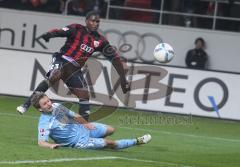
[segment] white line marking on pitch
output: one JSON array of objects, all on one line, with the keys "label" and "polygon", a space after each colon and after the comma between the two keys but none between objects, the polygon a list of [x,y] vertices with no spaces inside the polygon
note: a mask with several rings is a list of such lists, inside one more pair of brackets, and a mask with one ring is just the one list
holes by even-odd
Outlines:
[{"label": "white line marking on pitch", "polygon": [[0,164],[28,164],[41,163],[45,163],[60,162],[76,161],[81,161],[96,160],[103,160],[118,159],[115,157],[96,157],[92,158],[64,158],[58,159],[42,160],[27,160],[11,161],[0,161]]},{"label": "white line marking on pitch", "polygon": [[22,164],[28,164],[45,163],[52,163],[65,162],[78,161],[82,161],[99,160],[117,160],[115,159],[123,160],[134,161],[148,163],[164,164],[166,165],[175,166],[179,165],[183,167],[194,167],[192,166],[188,166],[180,164],[168,162],[155,161],[151,160],[145,160],[132,158],[118,157],[111,156],[107,156],[105,157],[96,157],[88,158],[90,157],[82,158],[63,158],[59,159],[41,160],[28,160],[10,161],[0,161],[0,164],[7,164],[11,165]]},{"label": "white line marking on pitch", "polygon": [[165,164],[173,166],[177,167],[175,166],[186,167],[195,167],[193,166],[186,165],[174,163],[161,161],[146,160],[131,158],[120,157],[117,159],[127,160],[131,161],[135,161],[149,163]]}]

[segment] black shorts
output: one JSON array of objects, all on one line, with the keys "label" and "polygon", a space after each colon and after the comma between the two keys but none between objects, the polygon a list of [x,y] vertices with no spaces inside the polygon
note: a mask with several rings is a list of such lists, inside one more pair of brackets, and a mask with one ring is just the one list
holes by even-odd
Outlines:
[{"label": "black shorts", "polygon": [[61,72],[61,78],[68,87],[69,89],[78,88],[86,88],[87,90],[88,86],[87,83],[84,77],[80,67],[77,67],[75,66],[71,63],[61,57],[61,55],[55,53],[53,56],[52,61],[50,65],[49,70],[46,75],[47,80],[53,70],[60,70]]}]

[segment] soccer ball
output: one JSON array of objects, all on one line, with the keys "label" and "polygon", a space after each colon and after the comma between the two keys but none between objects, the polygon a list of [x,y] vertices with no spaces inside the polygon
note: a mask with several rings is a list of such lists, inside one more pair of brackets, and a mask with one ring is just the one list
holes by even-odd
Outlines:
[{"label": "soccer ball", "polygon": [[153,53],[154,57],[158,62],[163,63],[167,63],[171,61],[173,59],[174,55],[174,51],[171,45],[170,45],[166,43],[161,43],[159,44],[158,44],[155,48]]}]

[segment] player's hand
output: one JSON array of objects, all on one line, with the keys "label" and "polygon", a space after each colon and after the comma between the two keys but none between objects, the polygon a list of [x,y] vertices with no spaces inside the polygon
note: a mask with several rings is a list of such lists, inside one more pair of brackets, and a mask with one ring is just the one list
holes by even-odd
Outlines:
[{"label": "player's hand", "polygon": [[45,33],[43,34],[39,37],[45,40],[45,42],[49,42],[50,36],[49,37],[48,33]]},{"label": "player's hand", "polygon": [[90,123],[87,123],[82,125],[87,129],[91,130],[95,129],[95,126],[94,125]]},{"label": "player's hand", "polygon": [[52,144],[50,148],[53,149],[55,149],[61,146],[61,144]]},{"label": "player's hand", "polygon": [[121,82],[121,87],[124,94],[126,94],[129,90],[130,92],[130,84],[127,82],[123,82],[122,84]]}]

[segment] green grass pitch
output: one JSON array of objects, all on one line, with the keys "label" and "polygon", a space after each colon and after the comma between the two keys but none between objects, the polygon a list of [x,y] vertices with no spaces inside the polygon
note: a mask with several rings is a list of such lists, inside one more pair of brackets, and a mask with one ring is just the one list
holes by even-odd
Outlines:
[{"label": "green grass pitch", "polygon": [[120,109],[110,116],[99,121],[104,123],[109,124],[116,128],[116,133],[109,138],[115,139],[126,138],[130,138],[142,135],[149,132],[153,137],[152,141],[148,144],[117,151],[107,150],[98,150],[90,151],[65,148],[61,148],[54,150],[38,147],[37,142],[37,125],[39,113],[32,108],[25,114],[21,116],[15,110],[16,106],[22,103],[23,98],[0,96],[0,167],[26,167],[39,166],[61,167],[65,166],[74,167],[84,166],[91,167],[140,167],[138,166],[151,167],[155,166],[164,167],[240,167],[240,122],[196,117],[173,115],[149,113],[139,111],[135,112],[129,111],[125,109]]}]

